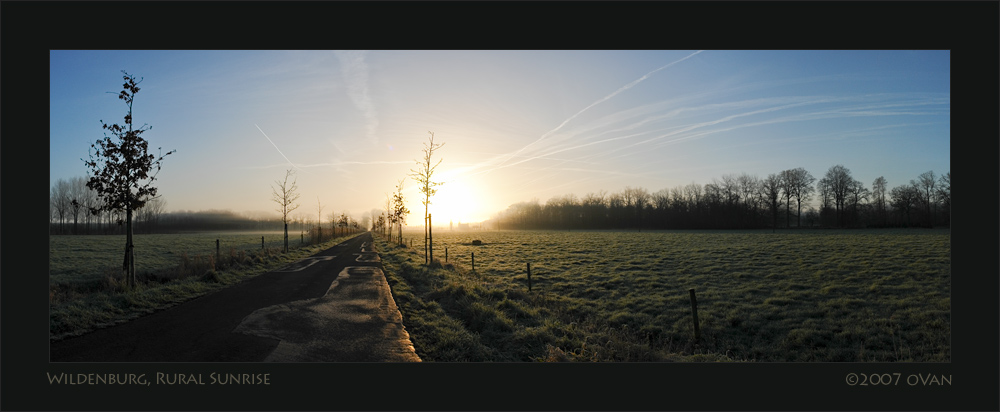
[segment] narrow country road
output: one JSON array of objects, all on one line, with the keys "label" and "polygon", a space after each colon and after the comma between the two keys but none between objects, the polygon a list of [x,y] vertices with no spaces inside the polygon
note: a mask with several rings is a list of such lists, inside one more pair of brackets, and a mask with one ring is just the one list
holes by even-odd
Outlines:
[{"label": "narrow country road", "polygon": [[383,273],[380,259],[372,247],[372,236],[370,231],[307,258],[216,292],[122,324],[50,343],[50,362],[385,362],[419,361],[403,325]]}]

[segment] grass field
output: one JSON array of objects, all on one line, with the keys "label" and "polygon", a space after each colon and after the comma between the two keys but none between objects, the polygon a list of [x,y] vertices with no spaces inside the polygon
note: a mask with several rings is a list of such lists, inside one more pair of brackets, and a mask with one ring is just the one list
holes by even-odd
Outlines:
[{"label": "grass field", "polygon": [[[422,241],[414,240],[412,249],[384,244],[385,263],[406,324],[421,358],[443,361],[526,361],[552,359],[617,361],[714,360],[801,362],[878,361],[950,362],[950,331],[951,251],[949,230],[826,230],[777,232],[563,232],[545,231],[435,232],[435,257],[444,263],[446,247],[449,263],[440,269],[423,269]],[[701,340],[695,343],[689,289],[696,290]],[[532,290],[528,292],[526,264],[530,262]],[[482,240],[483,246],[473,246],[471,240]],[[470,271],[475,252],[475,272]],[[423,233],[409,234],[419,240]]]},{"label": "grass field", "polygon": [[[263,235],[265,248],[280,248],[283,244],[283,232],[234,232],[138,235],[134,237],[137,273],[146,273],[179,265],[184,255],[190,257],[215,255],[217,238],[221,254],[229,255],[230,249],[241,250],[260,250]],[[49,268],[50,282],[56,284],[75,284],[99,281],[109,269],[120,268],[124,256],[125,236],[86,235],[70,236],[51,235],[49,239]],[[300,245],[300,233],[289,233],[289,247]]]}]

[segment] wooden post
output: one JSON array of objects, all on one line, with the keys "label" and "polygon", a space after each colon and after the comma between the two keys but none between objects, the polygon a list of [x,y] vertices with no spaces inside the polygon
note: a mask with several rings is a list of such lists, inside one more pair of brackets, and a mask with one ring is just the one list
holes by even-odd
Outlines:
[{"label": "wooden post", "polygon": [[446,264],[448,261],[448,249],[446,246],[445,251]]},{"label": "wooden post", "polygon": [[527,265],[527,277],[529,292],[532,290],[531,277],[531,273],[530,262],[528,262]]},{"label": "wooden post", "polygon": [[428,213],[428,224],[427,228],[428,230],[427,251],[429,253],[428,264],[433,264],[433,249],[432,238],[433,240],[432,231],[432,215]]},{"label": "wooden post", "polygon": [[474,252],[472,252],[472,269],[473,273],[475,271],[475,267]]},{"label": "wooden post", "polygon": [[689,289],[691,303],[692,307],[693,321],[695,336],[696,341],[700,340],[700,330],[697,312],[697,304],[695,292],[694,288]]},{"label": "wooden post", "polygon": [[263,235],[261,239],[262,244],[261,242],[262,246],[262,251],[265,247],[264,241],[264,237]]},{"label": "wooden post", "polygon": [[221,261],[220,246],[220,241],[218,238],[216,241],[217,255],[216,260],[217,264]]}]

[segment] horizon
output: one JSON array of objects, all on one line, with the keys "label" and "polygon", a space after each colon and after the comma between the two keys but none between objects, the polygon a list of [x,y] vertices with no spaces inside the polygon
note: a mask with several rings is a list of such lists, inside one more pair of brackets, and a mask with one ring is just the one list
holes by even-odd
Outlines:
[{"label": "horizon", "polygon": [[87,176],[83,162],[90,144],[103,136],[99,120],[119,124],[127,109],[113,94],[120,90],[122,70],[143,79],[134,106],[135,123],[154,127],[144,135],[152,147],[178,151],[166,157],[155,184],[166,203],[165,212],[227,210],[239,214],[277,215],[270,190],[289,168],[296,171],[301,205],[293,215],[315,220],[319,200],[324,223],[332,211],[359,218],[385,206],[385,198],[403,178],[409,227],[422,227],[423,199],[411,175],[430,131],[443,147],[434,153],[433,162],[442,161],[431,180],[444,183],[430,200],[435,227],[487,221],[513,204],[603,192],[610,194],[631,186],[654,192],[694,183],[705,185],[725,176],[746,173],[760,178],[789,169],[804,167],[818,182],[830,167],[843,164],[867,188],[881,175],[891,188],[906,184],[928,170],[939,176],[950,171],[950,53],[946,50],[869,51],[625,51],[50,51],[50,56],[50,187],[56,180]]}]

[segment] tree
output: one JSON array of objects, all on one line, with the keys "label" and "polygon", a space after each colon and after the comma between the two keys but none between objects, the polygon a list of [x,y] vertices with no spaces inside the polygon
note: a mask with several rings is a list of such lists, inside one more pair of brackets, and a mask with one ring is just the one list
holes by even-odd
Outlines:
[{"label": "tree", "polygon": [[801,211],[803,201],[808,201],[815,189],[813,185],[816,180],[808,171],[801,167],[787,171],[786,178],[791,180],[787,183],[787,187],[790,192],[791,197],[795,198],[797,203],[797,215],[798,217],[797,226],[801,226],[801,220],[802,216]]},{"label": "tree", "polygon": [[295,173],[289,168],[283,181],[275,181],[277,188],[272,185],[272,200],[280,206],[276,209],[281,215],[284,228],[284,252],[288,253],[288,230],[289,216],[292,211],[296,210],[299,206],[296,202],[300,195],[297,192],[297,183],[294,179],[289,185],[289,179]]},{"label": "tree", "polygon": [[398,226],[398,240],[402,245],[403,243],[401,231],[406,217],[410,212],[405,205],[405,200],[402,194],[404,180],[400,180],[396,187],[396,191],[393,196],[392,216],[393,222]]},{"label": "tree", "polygon": [[434,151],[444,146],[444,143],[438,144],[434,144],[434,133],[429,131],[430,136],[427,143],[424,143],[424,159],[416,161],[420,168],[416,170],[411,169],[411,176],[420,184],[419,191],[425,195],[422,202],[425,207],[424,224],[424,245],[425,265],[433,262],[431,216],[428,209],[430,202],[430,197],[436,193],[435,187],[444,183],[440,182],[434,182],[431,180],[436,167],[440,164],[443,159],[439,159],[432,167],[432,159]]},{"label": "tree", "polygon": [[940,175],[937,187],[937,197],[942,206],[944,216],[947,221],[946,223],[950,226],[950,209],[951,205],[950,194],[950,171]]},{"label": "tree", "polygon": [[166,203],[161,196],[148,201],[141,209],[137,210],[136,222],[142,222],[140,227],[144,233],[152,233],[157,225],[164,211]]},{"label": "tree", "polygon": [[392,240],[392,232],[394,221],[394,212],[392,206],[392,198],[389,193],[385,193],[386,202],[385,205],[386,229],[387,229],[386,235],[389,242],[393,241]]},{"label": "tree", "polygon": [[63,224],[65,220],[65,216],[70,207],[71,198],[70,197],[71,188],[69,182],[63,179],[58,179],[51,189],[50,196],[50,205],[51,205],[55,215],[59,233],[63,233]]},{"label": "tree", "polygon": [[772,173],[768,177],[761,181],[761,185],[760,185],[763,196],[772,212],[772,233],[777,224],[777,216],[779,205],[779,199],[781,194],[782,180],[780,176]]},{"label": "tree", "polygon": [[318,219],[317,222],[318,242],[322,242],[323,238],[322,237],[322,227],[321,223],[322,219],[322,212],[323,208],[320,201],[319,197],[317,197],[317,209],[318,207],[317,215]]},{"label": "tree", "polygon": [[759,188],[760,182],[757,177],[746,173],[741,173],[737,178],[738,187],[744,210],[741,219],[741,224],[752,223],[756,222],[747,222],[757,214],[758,202],[759,196],[756,195],[760,192]]},{"label": "tree", "polygon": [[824,178],[820,180],[820,184],[819,191],[830,196],[833,201],[836,208],[837,216],[837,226],[843,225],[843,213],[849,192],[853,182],[850,172],[847,168],[841,165],[835,165],[828,170]]},{"label": "tree", "polygon": [[[122,70],[124,80],[123,89],[117,96],[127,104],[127,112],[124,118],[124,126],[116,124],[108,125],[101,120],[102,128],[107,131],[104,138],[91,145],[90,160],[84,161],[89,173],[87,186],[95,191],[99,200],[90,210],[94,215],[104,211],[124,212],[124,221],[126,228],[126,242],[122,272],[130,284],[136,285],[132,220],[134,211],[144,206],[147,201],[156,197],[157,189],[152,184],[161,168],[161,163],[164,157],[176,152],[171,151],[158,157],[149,153],[148,143],[141,135],[152,128],[147,124],[135,129],[133,122],[133,107],[134,97],[140,89],[138,85],[142,81]],[[108,136],[109,131],[116,139]],[[119,226],[123,222],[119,219]]]},{"label": "tree", "polygon": [[924,202],[925,210],[928,219],[927,223],[930,227],[934,225],[932,206],[936,203],[935,200],[938,194],[936,188],[937,181],[932,170],[918,175],[918,187],[921,191],[921,197]]},{"label": "tree", "polygon": [[785,226],[790,228],[790,202],[793,197],[793,188],[795,179],[793,170],[789,169],[783,171],[778,175],[780,180],[781,195],[784,199],[786,220]]},{"label": "tree", "polygon": [[858,218],[858,210],[860,205],[870,197],[870,193],[863,183],[857,180],[851,179],[848,189],[848,194],[851,204],[853,217]]},{"label": "tree", "polygon": [[886,198],[887,188],[887,181],[882,175],[873,182],[871,191],[873,204],[874,204],[876,214],[880,221],[880,225],[885,226],[887,223],[887,202]]},{"label": "tree", "polygon": [[87,179],[83,177],[75,177],[70,180],[70,190],[69,194],[70,200],[70,211],[72,212],[73,220],[73,225],[72,234],[79,234],[78,223],[79,225],[80,212],[84,211],[83,207],[89,194],[89,190],[86,185]]},{"label": "tree", "polygon": [[890,191],[891,203],[894,209],[902,215],[901,217],[905,218],[904,225],[908,227],[911,223],[911,211],[915,206],[919,200],[920,193],[916,186],[911,184],[909,185],[897,186]]}]

